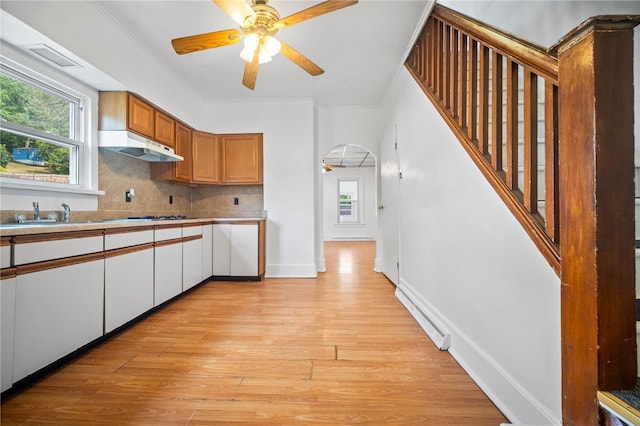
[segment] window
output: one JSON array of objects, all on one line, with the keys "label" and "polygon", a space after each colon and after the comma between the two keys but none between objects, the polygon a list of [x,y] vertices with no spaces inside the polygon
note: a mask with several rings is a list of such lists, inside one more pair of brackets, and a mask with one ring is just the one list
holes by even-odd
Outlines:
[{"label": "window", "polygon": [[338,179],[338,186],[339,201],[338,212],[338,224],[356,224],[360,223],[359,204],[359,191],[360,183],[358,179]]},{"label": "window", "polygon": [[16,181],[28,181],[57,186],[80,186],[79,171],[81,154],[84,147],[82,130],[83,114],[82,101],[65,88],[42,80],[25,72],[21,72],[3,65],[0,72],[0,177]]}]

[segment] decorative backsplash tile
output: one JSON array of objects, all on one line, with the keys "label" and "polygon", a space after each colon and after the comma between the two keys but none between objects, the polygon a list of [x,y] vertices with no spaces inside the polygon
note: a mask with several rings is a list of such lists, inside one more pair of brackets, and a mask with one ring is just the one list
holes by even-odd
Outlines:
[{"label": "decorative backsplash tile", "polygon": [[[261,217],[264,206],[262,185],[194,186],[150,180],[150,163],[106,150],[99,150],[99,188],[106,193],[98,198],[98,212],[80,211],[72,210],[72,221],[97,220],[130,217],[184,215],[190,218],[207,217]],[[1,210],[0,215],[1,223],[14,222],[16,214],[24,211]],[[130,202],[125,202],[125,195],[132,187],[135,193]],[[41,211],[41,217],[47,217],[49,211]],[[234,204],[235,197],[239,201]]]}]

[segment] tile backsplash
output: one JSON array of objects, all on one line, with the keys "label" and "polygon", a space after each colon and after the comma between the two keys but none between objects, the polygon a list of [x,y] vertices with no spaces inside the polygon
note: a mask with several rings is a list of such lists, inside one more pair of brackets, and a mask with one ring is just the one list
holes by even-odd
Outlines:
[{"label": "tile backsplash", "polygon": [[[72,211],[72,220],[79,221],[109,219],[136,216],[184,215],[191,218],[226,217],[261,217],[263,210],[263,185],[210,185],[192,186],[188,185],[150,180],[150,163],[110,151],[101,149],[99,153],[99,188],[106,193],[98,198],[98,212],[80,211]],[[3,210],[0,219],[2,223],[13,222],[17,211]],[[126,202],[125,195],[132,187],[135,194],[130,202]],[[42,217],[46,217],[49,212],[41,211]],[[239,201],[234,204],[235,197]]]}]

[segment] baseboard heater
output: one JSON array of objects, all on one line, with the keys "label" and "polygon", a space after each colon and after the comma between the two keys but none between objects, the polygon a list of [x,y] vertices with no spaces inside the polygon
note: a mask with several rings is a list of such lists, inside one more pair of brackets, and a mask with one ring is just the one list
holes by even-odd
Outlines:
[{"label": "baseboard heater", "polygon": [[421,310],[408,298],[404,292],[397,288],[395,294],[399,300],[412,315],[421,327],[423,329],[439,350],[445,351],[449,349],[450,345],[450,334],[444,332]]}]

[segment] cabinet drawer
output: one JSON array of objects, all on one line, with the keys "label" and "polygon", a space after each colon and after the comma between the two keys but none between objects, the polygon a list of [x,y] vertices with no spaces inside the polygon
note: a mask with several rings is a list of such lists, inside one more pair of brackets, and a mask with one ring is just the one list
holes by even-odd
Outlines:
[{"label": "cabinet drawer", "polygon": [[78,233],[79,235],[72,233],[67,233],[63,234],[45,234],[34,236],[15,237],[14,252],[14,258],[15,265],[19,265],[80,255],[94,253],[102,251],[104,242],[102,234],[82,236],[87,234]]},{"label": "cabinet drawer", "polygon": [[152,228],[150,228],[143,231],[130,231],[110,232],[105,235],[105,243],[104,241],[105,250],[109,250],[154,242],[154,232]]},{"label": "cabinet drawer", "polygon": [[182,227],[172,227],[170,228],[155,228],[155,241],[161,241],[182,238]]},{"label": "cabinet drawer", "polygon": [[2,239],[0,242],[0,268],[7,268],[11,266],[11,246],[8,237],[2,237]]},{"label": "cabinet drawer", "polygon": [[202,225],[193,226],[189,226],[185,225],[182,229],[182,237],[188,237],[193,236],[202,235]]}]

